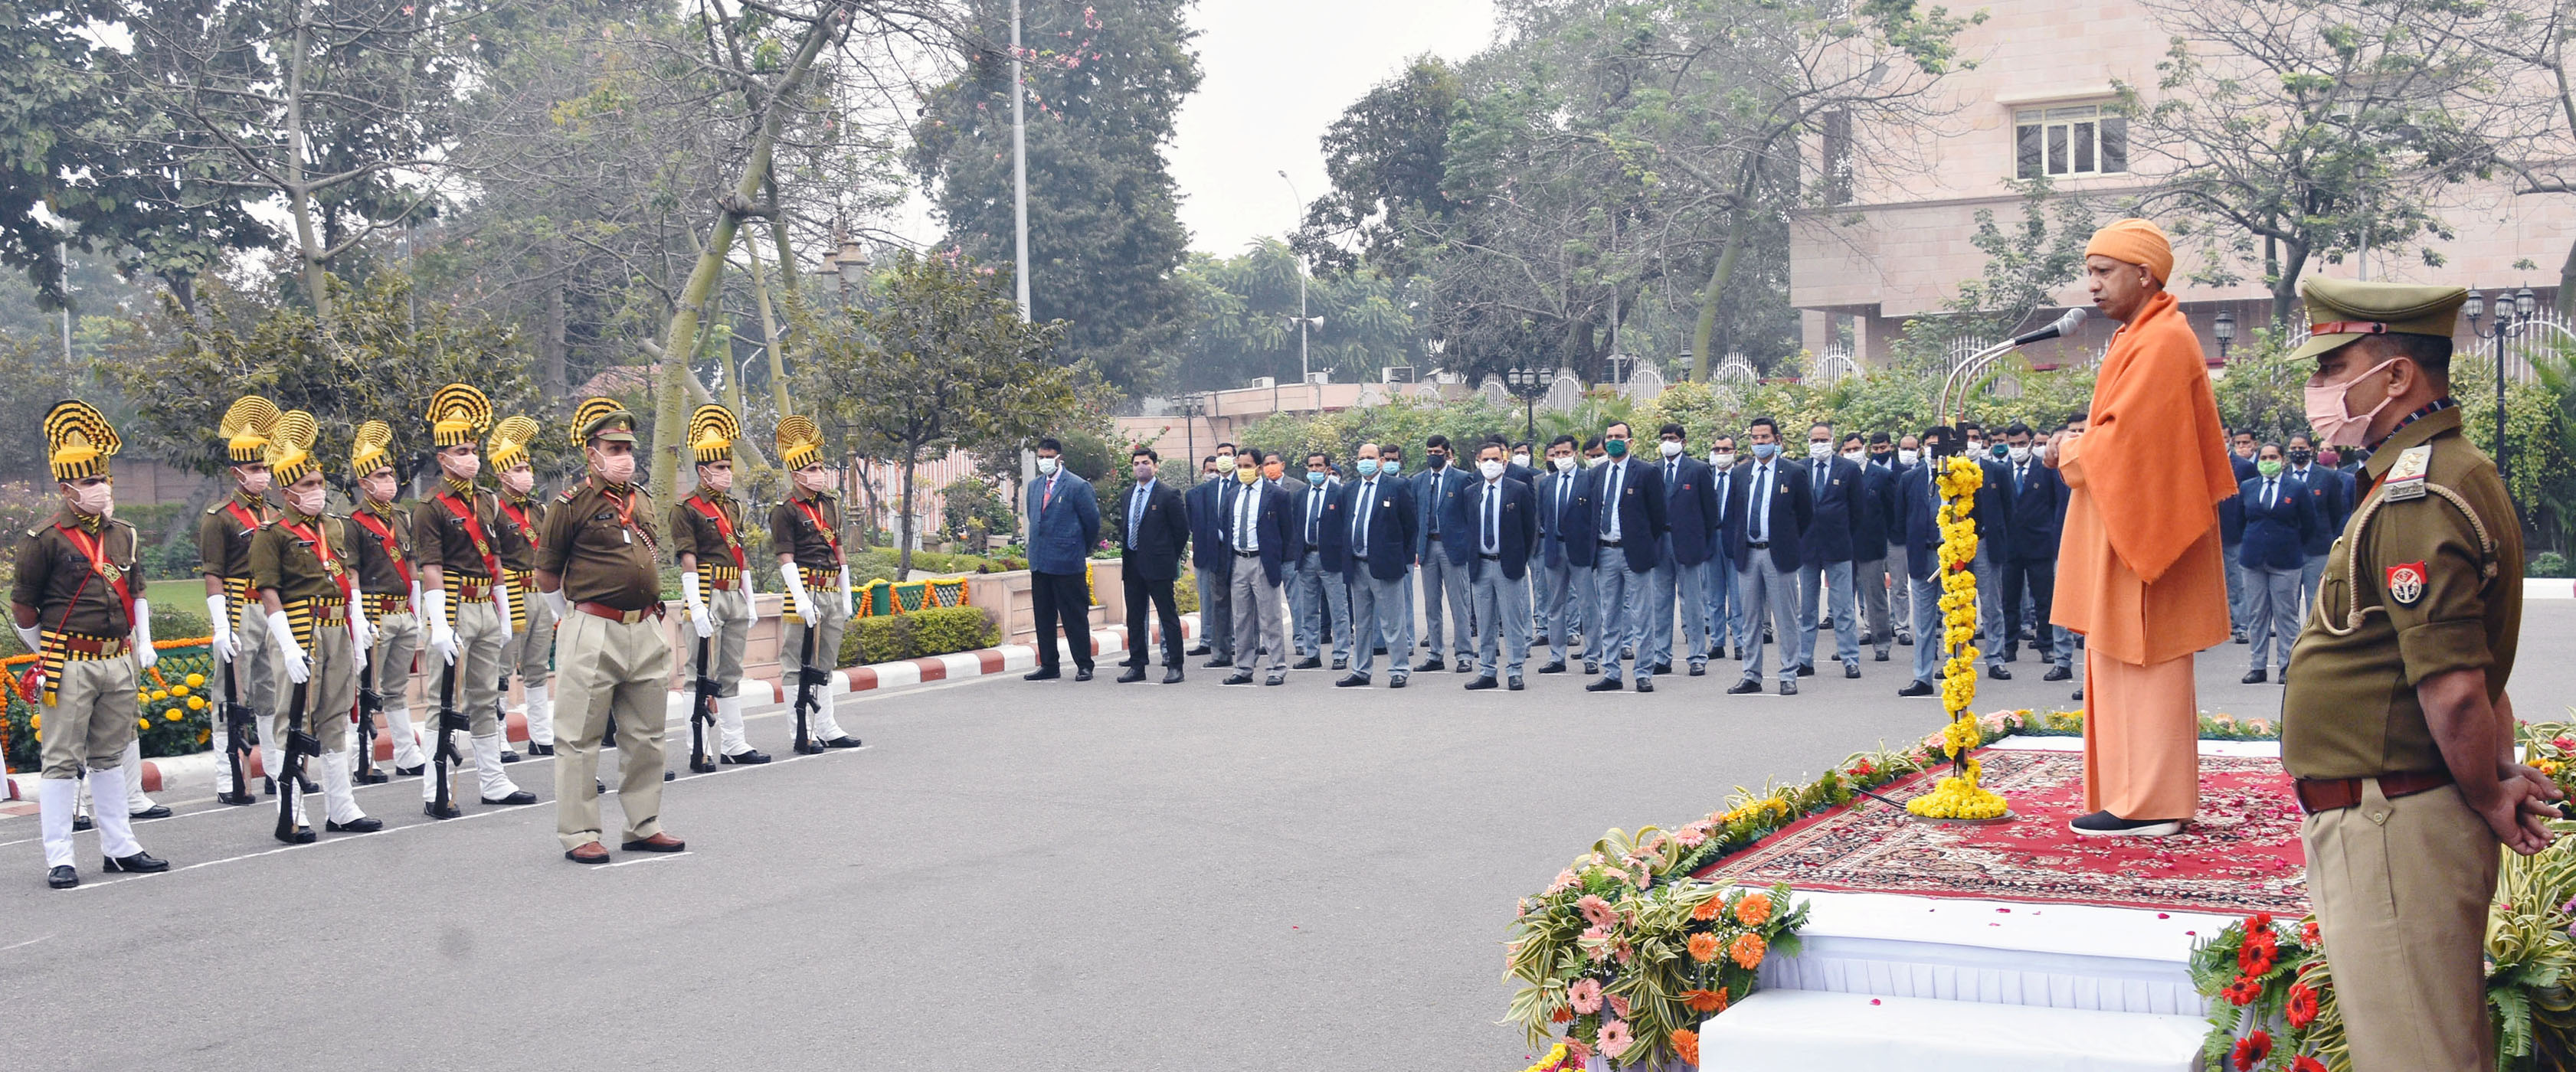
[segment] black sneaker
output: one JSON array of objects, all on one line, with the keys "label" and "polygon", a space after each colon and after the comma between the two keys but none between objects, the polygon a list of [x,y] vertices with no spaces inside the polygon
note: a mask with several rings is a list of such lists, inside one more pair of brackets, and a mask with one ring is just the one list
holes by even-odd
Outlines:
[{"label": "black sneaker", "polygon": [[2180,833],[2185,821],[2178,819],[2151,819],[2135,820],[2121,819],[2104,810],[2076,818],[2068,824],[2077,835],[2113,837],[2164,837]]}]

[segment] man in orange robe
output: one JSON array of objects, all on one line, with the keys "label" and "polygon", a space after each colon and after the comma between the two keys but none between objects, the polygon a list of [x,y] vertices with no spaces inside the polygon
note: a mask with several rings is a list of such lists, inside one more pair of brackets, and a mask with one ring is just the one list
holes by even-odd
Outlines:
[{"label": "man in orange robe", "polygon": [[2079,835],[2162,836],[2178,833],[2197,806],[2197,715],[2193,655],[2230,637],[2217,504],[2237,491],[2200,345],[2166,286],[2174,261],[2168,238],[2150,221],[2126,218],[2101,229],[2088,243],[2084,272],[2096,309],[2122,324],[2102,362],[2086,428],[2054,438],[2044,458],[2069,485],[2051,621],[2086,636],[2085,740],[2086,806],[2091,812],[2070,824]]}]

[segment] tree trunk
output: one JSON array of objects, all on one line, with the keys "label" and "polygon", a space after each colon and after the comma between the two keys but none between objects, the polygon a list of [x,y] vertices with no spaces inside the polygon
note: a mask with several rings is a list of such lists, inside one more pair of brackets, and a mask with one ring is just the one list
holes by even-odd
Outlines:
[{"label": "tree trunk", "polygon": [[915,537],[913,507],[915,496],[915,475],[920,446],[907,444],[904,460],[899,503],[897,549],[898,564],[895,580],[899,583],[908,581],[909,569]]},{"label": "tree trunk", "polygon": [[1694,360],[1689,375],[1690,380],[1706,382],[1713,363],[1713,345],[1718,308],[1736,266],[1749,224],[1752,209],[1740,203],[1732,214],[1726,240],[1703,292],[1693,334]]},{"label": "tree trunk", "polygon": [[[789,226],[785,214],[782,210],[771,218],[771,236],[779,272],[779,279],[791,329],[802,324],[809,331],[819,330],[819,325],[810,323],[803,306]],[[772,382],[771,389],[777,417],[782,420],[792,412],[785,361],[786,355],[773,345],[768,359]],[[769,186],[771,203],[776,206],[779,201],[774,175]]]},{"label": "tree trunk", "polygon": [[291,12],[296,24],[290,43],[291,54],[287,66],[287,84],[283,89],[288,139],[281,167],[295,234],[300,273],[325,340],[331,337],[331,311],[328,287],[328,268],[323,259],[323,239],[317,234],[311,192],[305,185],[304,165],[306,136],[303,126],[303,75],[309,47],[308,6],[296,3]]},{"label": "tree trunk", "polygon": [[[763,350],[771,374],[774,396],[783,396],[783,366],[780,355],[781,337],[772,303],[757,239],[745,242],[754,294],[760,318],[763,335]],[[747,414],[737,366],[728,369],[729,403],[739,413]]]},{"label": "tree trunk", "polygon": [[2299,303],[2297,287],[2303,275],[2307,254],[2305,246],[2286,242],[2272,286],[2272,324],[2276,331],[2286,329]]},{"label": "tree trunk", "polygon": [[549,279],[544,322],[539,341],[542,380],[550,394],[560,397],[569,392],[566,347],[567,318],[565,294],[566,286],[561,276],[562,265],[557,251],[549,244],[544,262]]}]

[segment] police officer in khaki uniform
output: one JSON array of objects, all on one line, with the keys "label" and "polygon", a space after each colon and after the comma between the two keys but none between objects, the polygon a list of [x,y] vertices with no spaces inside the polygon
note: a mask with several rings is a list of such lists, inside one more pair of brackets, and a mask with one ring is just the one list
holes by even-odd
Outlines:
[{"label": "police officer in khaki uniform", "polygon": [[658,544],[649,497],[632,483],[637,463],[633,415],[608,398],[591,398],[575,409],[571,440],[584,449],[589,477],[564,491],[550,512],[539,546],[537,584],[563,623],[559,633],[561,685],[557,767],[558,835],[567,859],[586,864],[607,863],[595,777],[601,735],[614,715],[621,762],[619,801],[627,819],[621,847],[627,851],[679,852],[686,844],[662,831],[659,815],[665,769],[663,744],[671,649],[662,628],[658,573]]},{"label": "police officer in khaki uniform", "polygon": [[728,493],[735,473],[731,444],[740,437],[739,422],[727,407],[711,403],[696,408],[688,429],[697,480],[696,490],[671,510],[669,524],[674,554],[680,568],[684,599],[695,635],[708,640],[709,666],[691,669],[715,681],[720,764],[762,764],[772,759],[749,745],[744,733],[740,690],[748,631],[757,618],[756,602],[748,589],[746,553],[741,540],[741,508]]},{"label": "police officer in khaki uniform", "polygon": [[2462,289],[2316,279],[2304,285],[2313,334],[2293,356],[2317,361],[2306,388],[2308,417],[2325,443],[2372,448],[2362,501],[2345,523],[2285,675],[2282,756],[2303,807],[2308,880],[2357,1072],[2471,1072],[2496,1065],[2484,988],[2484,931],[2503,846],[2528,855],[2547,847],[2557,791],[2545,777],[2512,761],[2514,718],[2505,685],[2515,662],[2521,607],[2523,548],[2518,521],[2493,463],[2465,438],[2447,380]]},{"label": "police officer in khaki uniform", "polygon": [[168,862],[149,856],[135,839],[125,809],[113,805],[126,796],[123,757],[141,716],[137,694],[140,670],[154,665],[147,601],[136,597],[141,580],[132,576],[136,538],[132,525],[112,520],[113,492],[108,463],[122,443],[99,412],[81,401],[59,402],[44,418],[50,467],[65,504],[48,524],[29,530],[18,551],[12,597],[13,623],[26,648],[40,655],[40,829],[51,888],[77,886],[72,831],[76,778],[85,765],[95,798],[110,804],[97,810],[104,871],[156,872],[169,869]]},{"label": "police officer in khaki uniform", "polygon": [[[509,593],[493,583],[502,571],[493,534],[502,521],[497,500],[474,484],[481,465],[475,437],[490,425],[493,411],[487,397],[469,385],[449,384],[435,394],[428,414],[441,478],[436,495],[414,509],[414,545],[418,550],[426,646],[454,669],[458,707],[469,719],[471,747],[482,802],[489,805],[535,804],[537,797],[517,786],[503,771],[498,681],[500,652],[510,637]],[[453,807],[442,813],[436,805],[436,764],[423,780],[424,810],[434,818],[453,818],[462,813]]]},{"label": "police officer in khaki uniform", "polygon": [[422,775],[425,761],[420,733],[410,718],[409,699],[415,657],[421,646],[418,585],[414,576],[412,508],[396,503],[401,485],[393,464],[392,429],[384,421],[370,420],[356,430],[350,466],[359,490],[359,504],[349,520],[358,528],[352,554],[359,583],[361,609],[374,631],[366,669],[382,702],[396,775]]},{"label": "police officer in khaki uniform", "polygon": [[[302,690],[301,726],[317,740],[318,755],[313,758],[326,803],[326,830],[367,834],[382,829],[382,821],[364,815],[353,796],[349,714],[355,706],[357,655],[373,639],[362,608],[353,603],[352,555],[360,537],[352,521],[326,513],[326,481],[314,447],[319,428],[310,413],[289,411],[281,415],[265,449],[265,459],[286,507],[274,522],[256,534],[250,552],[251,569],[276,657],[274,691],[283,698],[280,730],[290,729],[297,691]],[[288,843],[310,843],[316,838],[302,814],[302,794],[296,793],[293,807],[297,821]]]},{"label": "police officer in khaki uniform", "polygon": [[[781,663],[793,661],[802,653],[806,628],[815,629],[814,667],[827,671],[837,668],[841,640],[852,611],[849,572],[839,541],[840,509],[831,488],[833,479],[823,460],[823,446],[819,430],[806,416],[792,415],[778,423],[775,440],[783,466],[791,472],[792,490],[769,515],[769,536],[789,597],[787,614],[783,619]],[[860,748],[861,741],[842,732],[834,719],[832,696],[844,679],[833,673],[831,685],[823,689],[810,731],[812,753],[827,748]]]},{"label": "police officer in khaki uniform", "polygon": [[[524,693],[524,718],[531,755],[553,755],[552,705],[549,695],[556,621],[549,607],[535,597],[534,565],[546,503],[533,495],[534,479],[529,446],[542,431],[535,421],[520,415],[501,420],[489,437],[486,454],[500,485],[498,504],[502,520],[494,535],[508,582],[513,617],[511,634],[499,657],[502,676],[517,675]],[[516,761],[516,754],[507,750],[505,732],[503,761]]]},{"label": "police officer in khaki uniform", "polygon": [[[252,588],[247,555],[252,538],[273,516],[264,495],[272,480],[263,456],[267,438],[280,415],[274,403],[260,396],[245,396],[232,403],[218,424],[218,437],[224,440],[228,472],[235,484],[231,496],[208,507],[200,523],[199,542],[214,660],[221,665],[237,701],[253,710],[256,719],[273,710],[271,682],[273,655]],[[218,758],[231,755],[231,728],[217,711],[211,737]],[[235,797],[231,790],[228,773],[219,776],[218,802],[247,806],[257,801],[249,792]],[[263,741],[264,769],[275,771],[280,755]]]}]

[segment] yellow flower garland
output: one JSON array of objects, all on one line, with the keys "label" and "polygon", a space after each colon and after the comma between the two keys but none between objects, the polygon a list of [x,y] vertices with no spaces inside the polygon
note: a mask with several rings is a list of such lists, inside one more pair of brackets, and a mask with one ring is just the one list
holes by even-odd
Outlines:
[{"label": "yellow flower garland", "polygon": [[1942,613],[1944,650],[1949,653],[1941,695],[1949,723],[1941,734],[1943,752],[1958,764],[1959,774],[1940,778],[1933,791],[1908,802],[1907,811],[1919,817],[1945,819],[1995,819],[2009,814],[2009,802],[2002,796],[1980,787],[1981,763],[1970,754],[1984,739],[1971,710],[1977,687],[1975,664],[1981,653],[1973,644],[1978,616],[1978,580],[1971,567],[1979,540],[1971,513],[1974,495],[1983,483],[1983,470],[1972,458],[1954,456],[1940,463],[1934,475],[1942,500],[1937,519],[1941,534],[1942,592],[1938,605]]}]

